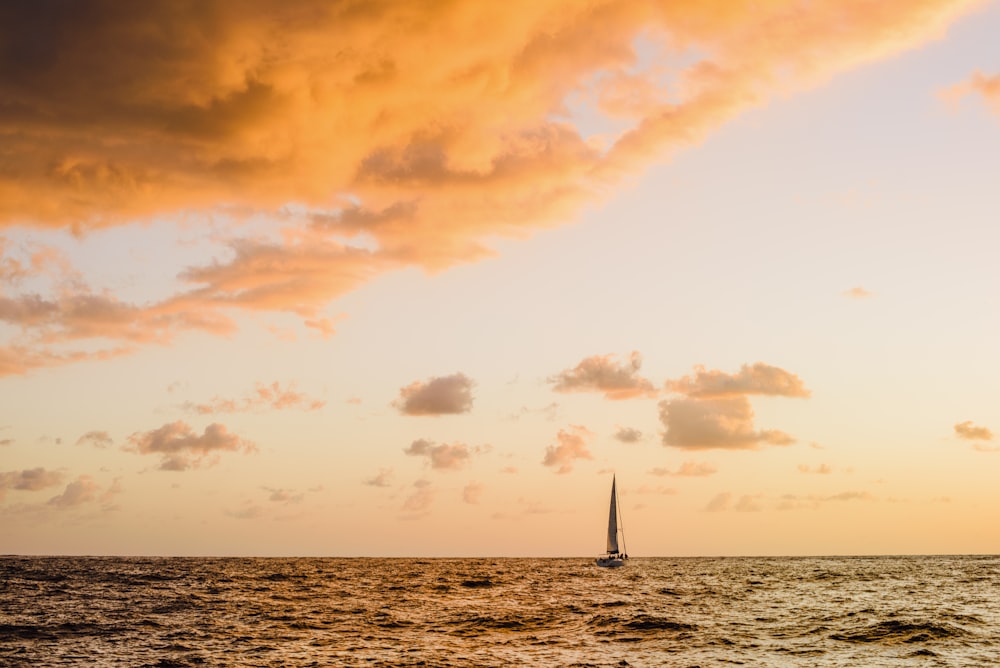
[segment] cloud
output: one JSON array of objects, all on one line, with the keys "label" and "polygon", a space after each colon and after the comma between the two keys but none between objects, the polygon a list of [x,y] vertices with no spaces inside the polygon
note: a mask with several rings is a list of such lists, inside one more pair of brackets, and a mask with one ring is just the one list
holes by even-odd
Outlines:
[{"label": "cloud", "polygon": [[391,486],[390,479],[392,473],[391,469],[380,469],[378,473],[371,478],[364,481],[365,485],[376,487],[382,487],[382,488]]},{"label": "cloud", "polygon": [[298,503],[302,501],[304,497],[303,493],[293,491],[280,488],[265,487],[261,488],[269,493],[268,500],[275,503],[281,503],[285,504],[294,503]]},{"label": "cloud", "polygon": [[[238,219],[222,256],[179,272],[187,286],[158,302],[135,304],[80,288],[41,298],[43,311],[16,316],[22,342],[0,346],[0,373],[8,374],[127,352],[193,329],[230,334],[236,326],[225,310],[290,311],[326,335],[333,331],[320,311],[334,299],[386,272],[408,266],[438,269],[487,256],[496,237],[524,237],[538,229],[569,221],[627,177],[704,137],[740,113],[849,69],[937,38],[949,23],[978,5],[974,0],[918,0],[874,5],[867,0],[777,0],[768,3],[614,2],[417,3],[361,5],[344,2],[255,0],[250,7],[225,2],[177,4],[163,0],[119,5],[83,0],[70,4],[14,3],[0,9],[0,44],[4,44],[4,66],[0,71],[0,130],[5,159],[0,175],[0,226],[50,227],[81,235],[92,229],[162,220],[186,211],[189,216],[266,216],[278,228],[271,239],[239,239]],[[0,258],[0,275],[15,281],[53,266],[46,259]],[[623,130],[595,142],[573,114],[620,120]],[[78,300],[96,300],[98,308],[76,309]],[[96,353],[94,341],[111,344]]]},{"label": "cloud", "polygon": [[874,293],[860,286],[856,286],[844,292],[843,295],[852,299],[865,299],[873,297]]},{"label": "cloud", "polygon": [[666,429],[663,438],[664,445],[692,450],[715,449],[754,449],[764,444],[773,445],[788,445],[795,442],[791,436],[776,430],[755,430],[753,422],[754,414],[749,401],[746,397],[736,396],[716,399],[673,399],[660,402],[660,418]]},{"label": "cloud", "polygon": [[416,381],[400,389],[400,398],[391,404],[402,413],[408,415],[435,415],[467,413],[472,410],[473,398],[471,394],[473,381],[460,372],[452,375],[432,378],[424,383]]},{"label": "cloud", "polygon": [[426,457],[434,470],[459,470],[471,460],[472,451],[464,444],[435,444],[423,439],[419,439],[412,442],[404,451],[408,455]]},{"label": "cloud", "polygon": [[732,494],[728,492],[718,494],[711,499],[704,509],[709,512],[721,512],[727,510],[731,507]]},{"label": "cloud", "polygon": [[601,392],[606,399],[619,400],[656,396],[657,392],[650,381],[637,375],[642,362],[640,353],[633,351],[626,362],[618,364],[614,354],[592,356],[584,359],[572,369],[565,370],[547,379],[554,386],[552,390],[563,393],[580,392]]},{"label": "cloud", "polygon": [[0,472],[0,501],[4,498],[7,490],[37,491],[42,489],[60,484],[63,478],[62,474],[56,471],[51,471],[41,467],[16,471]]},{"label": "cloud", "polygon": [[980,441],[989,441],[993,439],[994,435],[991,430],[986,427],[978,426],[974,425],[972,421],[966,421],[954,425],[954,430],[957,437],[965,440]]},{"label": "cloud", "polygon": [[262,507],[255,505],[248,505],[243,508],[231,511],[227,510],[226,515],[235,519],[246,520],[251,520],[260,518],[264,516],[265,512]]},{"label": "cloud", "polygon": [[1000,75],[987,75],[977,70],[966,80],[941,91],[941,97],[951,104],[956,104],[965,96],[971,94],[977,95],[983,99],[995,114],[1000,115]]},{"label": "cloud", "polygon": [[663,476],[694,477],[706,477],[712,475],[717,472],[716,467],[709,463],[701,463],[690,461],[682,463],[675,471],[664,468],[655,468],[649,471],[650,475]]},{"label": "cloud", "polygon": [[620,442],[629,444],[638,442],[642,440],[643,436],[642,432],[636,429],[628,427],[621,427],[620,425],[613,437]]},{"label": "cloud", "polygon": [[737,374],[729,374],[716,370],[707,370],[701,366],[697,366],[694,376],[687,376],[675,381],[668,381],[668,386],[672,391],[696,398],[721,398],[745,395],[764,395],[806,398],[810,396],[810,392],[798,376],[777,367],[758,362],[752,365],[743,365]]},{"label": "cloud", "polygon": [[61,509],[65,509],[78,506],[84,503],[95,500],[100,489],[99,485],[88,476],[83,475],[76,480],[68,484],[62,494],[53,497],[49,499],[48,504],[55,506]]},{"label": "cloud", "polygon": [[754,426],[754,413],[747,395],[767,395],[805,398],[811,394],[799,377],[780,368],[759,362],[752,365],[743,365],[738,373],[730,374],[696,365],[694,374],[667,383],[667,388],[686,397],[663,400],[659,404],[661,421],[666,429],[663,435],[664,445],[688,449],[754,449],[763,444],[776,445],[788,445],[796,441],[792,436],[777,430],[756,430]]},{"label": "cloud", "polygon": [[6,439],[0,439],[0,447],[12,445],[14,442],[14,440],[9,438],[4,438]]},{"label": "cloud", "polygon": [[464,503],[476,505],[479,504],[484,489],[483,485],[476,483],[470,483],[463,488],[462,496]]},{"label": "cloud", "polygon": [[[142,455],[153,454],[161,456],[160,470],[182,471],[199,467],[210,455],[217,455],[223,452],[241,452],[248,453],[256,451],[256,447],[250,442],[228,431],[223,424],[213,423],[207,426],[200,436],[189,425],[181,421],[177,421],[146,432],[137,432],[128,437],[129,445],[125,449]],[[210,459],[207,463],[211,465],[215,461]]]},{"label": "cloud", "polygon": [[295,408],[311,411],[317,410],[326,405],[325,401],[314,399],[289,387],[282,388],[280,384],[276,381],[268,385],[258,382],[254,391],[249,395],[237,400],[214,397],[209,403],[197,404],[188,402],[183,405],[188,410],[203,415],[221,413],[229,413],[246,412],[264,409],[279,410]]},{"label": "cloud", "polygon": [[107,448],[113,445],[113,440],[106,431],[89,431],[77,440],[76,445],[89,445],[96,448]]},{"label": "cloud", "polygon": [[548,446],[542,463],[546,466],[558,467],[556,473],[563,474],[571,472],[574,461],[580,459],[592,460],[593,456],[587,448],[587,442],[592,438],[592,432],[582,426],[572,425],[567,429],[560,429],[556,436],[557,444]]},{"label": "cloud", "polygon": [[798,465],[799,472],[809,474],[809,473],[816,474],[832,474],[832,468],[826,464],[821,464],[813,468],[805,464]]},{"label": "cloud", "polygon": [[402,509],[418,516],[425,514],[429,509],[433,502],[435,495],[428,480],[416,480],[413,486],[417,489],[403,503]]}]

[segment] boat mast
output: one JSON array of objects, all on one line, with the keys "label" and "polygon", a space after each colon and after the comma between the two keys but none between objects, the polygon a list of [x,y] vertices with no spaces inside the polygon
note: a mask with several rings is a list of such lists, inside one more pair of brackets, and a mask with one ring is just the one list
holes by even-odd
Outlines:
[{"label": "boat mast", "polygon": [[[627,548],[625,542],[624,534],[624,530],[621,513],[620,504],[616,503],[618,514],[618,527],[621,534],[622,548],[622,554],[627,555]],[[617,496],[617,490],[616,493]]]}]

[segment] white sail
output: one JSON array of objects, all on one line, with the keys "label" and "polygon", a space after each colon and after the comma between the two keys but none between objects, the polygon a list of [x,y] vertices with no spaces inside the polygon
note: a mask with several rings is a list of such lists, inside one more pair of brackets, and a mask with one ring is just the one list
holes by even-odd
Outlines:
[{"label": "white sail", "polygon": [[609,519],[607,539],[607,552],[610,554],[616,554],[619,552],[618,541],[617,508],[615,481],[613,477],[613,482],[611,494]]}]

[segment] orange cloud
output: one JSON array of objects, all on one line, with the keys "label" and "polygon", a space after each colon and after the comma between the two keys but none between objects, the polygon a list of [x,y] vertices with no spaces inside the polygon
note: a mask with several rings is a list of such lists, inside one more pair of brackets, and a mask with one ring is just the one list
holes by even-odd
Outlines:
[{"label": "orange cloud", "polygon": [[388,487],[391,485],[390,480],[392,473],[391,469],[385,469],[383,468],[373,477],[364,481],[365,485],[376,487]]},{"label": "orange cloud", "polygon": [[400,389],[400,398],[391,404],[402,413],[408,415],[437,415],[466,413],[472,410],[473,398],[471,392],[473,381],[460,372],[449,376],[431,378],[425,383],[418,381]]},{"label": "orange cloud", "polygon": [[853,299],[866,299],[874,296],[874,293],[860,286],[856,286],[844,292],[843,295]]},{"label": "orange cloud", "polygon": [[47,470],[41,467],[15,471],[0,472],[0,501],[4,498],[7,490],[15,490],[36,491],[59,484],[64,476],[59,472]]},{"label": "orange cloud", "polygon": [[188,402],[184,404],[185,408],[199,414],[232,413],[266,409],[279,410],[291,408],[299,408],[310,411],[322,408],[327,402],[313,399],[288,387],[282,388],[280,384],[276,381],[268,385],[257,383],[254,392],[240,401],[215,397],[208,403],[199,404]]},{"label": "orange cloud", "polygon": [[660,467],[652,469],[649,473],[653,475],[660,476],[702,477],[712,475],[718,471],[714,465],[707,463],[700,463],[689,461],[683,463],[674,471]]},{"label": "orange cloud", "polygon": [[85,503],[94,500],[100,490],[100,486],[88,476],[79,476],[78,479],[68,484],[62,494],[53,497],[49,499],[48,504],[63,509],[74,507]]},{"label": "orange cloud", "polygon": [[[253,444],[228,431],[224,425],[213,423],[207,426],[200,436],[189,425],[179,420],[150,431],[133,433],[128,439],[130,445],[124,449],[141,454],[155,454],[161,456],[160,470],[181,471],[200,466],[211,455],[216,455],[222,452],[253,452],[257,449]],[[208,464],[214,463],[211,459]]]},{"label": "orange cloud", "polygon": [[788,445],[795,442],[791,436],[776,430],[755,431],[753,421],[754,414],[748,398],[741,396],[713,399],[693,399],[683,398],[660,401],[660,418],[666,428],[663,438],[664,445],[692,450],[709,449],[754,449],[762,444],[779,445]]},{"label": "orange cloud", "polygon": [[1000,74],[991,76],[986,75],[979,71],[975,71],[969,79],[942,91],[941,95],[947,102],[956,103],[967,94],[975,94],[980,96],[988,105],[994,113],[1000,115]]},{"label": "orange cloud", "polygon": [[557,444],[548,446],[542,463],[546,466],[558,467],[556,473],[563,474],[571,472],[574,461],[580,459],[592,460],[593,456],[587,448],[587,442],[592,438],[592,433],[584,427],[577,425],[573,425],[565,430],[559,430],[556,437]]},{"label": "orange cloud", "polygon": [[720,398],[745,395],[767,395],[805,398],[810,396],[810,392],[799,377],[782,369],[758,362],[752,365],[743,365],[737,374],[729,374],[716,370],[707,371],[703,366],[695,366],[696,372],[694,376],[686,376],[676,381],[668,381],[668,387],[673,391],[697,398]]},{"label": "orange cloud", "polygon": [[982,441],[988,441],[992,440],[994,436],[991,430],[986,427],[978,426],[974,425],[972,421],[966,421],[954,425],[954,431],[958,437],[965,440]]},{"label": "orange cloud", "polygon": [[416,515],[410,517],[417,517],[426,514],[433,502],[435,495],[430,482],[426,480],[420,479],[415,482],[413,486],[417,490],[404,501],[402,509]]},{"label": "orange cloud", "polygon": [[482,484],[476,483],[470,483],[463,488],[462,497],[464,502],[468,504],[477,505],[481,499],[484,488]]},{"label": "orange cloud", "polygon": [[82,436],[77,440],[76,445],[87,444],[97,448],[106,448],[113,445],[113,440],[106,431],[90,431]]},{"label": "orange cloud", "polygon": [[602,392],[607,399],[618,400],[656,396],[657,392],[650,381],[637,375],[642,363],[640,353],[633,351],[626,362],[617,365],[613,354],[592,356],[584,359],[575,367],[550,377],[547,381],[554,385],[553,390],[557,392]]},{"label": "orange cloud", "polygon": [[471,460],[472,451],[464,444],[435,444],[423,439],[414,440],[404,451],[407,455],[427,457],[433,469],[446,470],[456,470],[461,468]]},{"label": "orange cloud", "polygon": [[[408,266],[438,269],[489,255],[488,239],[521,236],[574,219],[584,206],[607,195],[620,180],[698,140],[749,107],[941,35],[947,24],[979,3],[975,0],[916,0],[876,3],[865,0],[703,2],[520,0],[502,3],[377,3],[253,0],[249,4],[145,2],[122,7],[86,0],[68,5],[18,3],[1,8],[0,139],[5,158],[0,175],[0,226],[53,226],[75,233],[187,212],[238,216],[265,214],[279,230],[271,240],[231,238],[228,256],[183,270],[189,289],[156,303],[134,304],[80,286],[31,305],[29,295],[8,295],[5,320],[20,328],[22,340],[0,343],[0,375],[94,357],[93,339],[111,341],[105,355],[125,352],[194,329],[226,334],[235,329],[227,309],[289,311],[327,336],[333,325],[319,313],[331,300],[388,271]],[[621,119],[624,129],[596,144],[574,117],[573,99],[590,111]],[[13,281],[43,269],[0,245],[0,280]],[[676,55],[696,52],[693,63]]]}]

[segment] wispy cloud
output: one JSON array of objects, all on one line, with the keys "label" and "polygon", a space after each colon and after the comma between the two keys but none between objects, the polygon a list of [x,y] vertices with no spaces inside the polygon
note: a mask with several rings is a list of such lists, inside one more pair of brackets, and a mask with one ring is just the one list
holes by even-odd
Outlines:
[{"label": "wispy cloud", "polygon": [[1000,75],[988,75],[976,70],[968,79],[941,91],[941,98],[954,105],[966,95],[977,95],[985,102],[995,114],[1000,115]]},{"label": "wispy cloud", "polygon": [[470,483],[463,488],[462,496],[464,503],[475,505],[479,504],[484,490],[484,485],[477,483]]},{"label": "wispy cloud", "polygon": [[68,484],[62,494],[53,497],[49,499],[48,504],[63,509],[72,508],[96,499],[100,490],[100,486],[90,477],[85,475],[78,478],[78,479]]},{"label": "wispy cloud", "polygon": [[807,474],[831,474],[833,470],[828,464],[821,464],[814,467],[805,464],[801,464],[797,467],[799,472]]},{"label": "wispy cloud", "polygon": [[364,484],[368,486],[379,487],[385,488],[391,486],[390,479],[392,475],[392,470],[383,468],[373,477],[365,480]]},{"label": "wispy cloud", "polygon": [[759,362],[752,365],[743,365],[737,374],[730,374],[717,370],[707,370],[701,366],[696,366],[694,376],[685,376],[675,381],[668,381],[668,386],[671,390],[693,398],[725,398],[737,396],[756,395],[779,396],[805,398],[810,396],[810,392],[798,376],[777,367]]},{"label": "wispy cloud", "polygon": [[404,451],[407,455],[425,457],[433,469],[440,470],[458,470],[465,466],[471,459],[473,453],[482,452],[481,448],[470,449],[467,445],[459,443],[451,444],[436,444],[424,439],[419,439],[412,442]]},{"label": "wispy cloud", "polygon": [[844,291],[843,296],[853,299],[866,299],[874,297],[874,293],[860,286],[856,286]]},{"label": "wispy cloud", "polygon": [[60,472],[48,470],[42,467],[13,471],[0,472],[0,501],[4,498],[7,490],[37,491],[42,489],[60,484],[64,476]]},{"label": "wispy cloud", "polygon": [[113,440],[107,431],[90,431],[83,435],[76,441],[76,445],[89,445],[93,447],[102,449],[107,448],[113,445]]},{"label": "wispy cloud", "polygon": [[326,405],[325,401],[311,398],[305,394],[297,391],[286,385],[283,389],[279,382],[275,381],[270,384],[257,383],[254,391],[248,395],[238,400],[215,397],[210,402],[197,404],[189,401],[183,405],[187,410],[204,415],[223,413],[233,413],[255,411],[267,409],[276,410],[295,408],[311,411],[317,410]]},{"label": "wispy cloud", "polygon": [[550,377],[548,381],[556,392],[568,393],[575,392],[593,392],[602,393],[606,399],[619,400],[652,397],[658,393],[650,381],[638,375],[642,362],[641,355],[634,350],[626,361],[618,363],[614,354],[592,356],[584,359],[571,369],[565,370]]},{"label": "wispy cloud", "polygon": [[712,475],[717,472],[717,468],[713,465],[709,463],[702,463],[690,461],[683,463],[674,470],[658,467],[649,471],[650,475],[661,476],[698,477],[706,477]]},{"label": "wispy cloud", "polygon": [[577,425],[572,425],[566,429],[560,429],[556,436],[556,444],[548,446],[542,463],[546,466],[557,467],[557,473],[564,474],[572,471],[573,463],[578,459],[592,460],[593,457],[586,445],[592,439],[592,432],[584,427]]},{"label": "wispy cloud", "polygon": [[416,381],[400,389],[400,396],[392,405],[404,414],[417,416],[430,415],[461,414],[471,411],[473,403],[472,391],[473,381],[460,372],[452,375],[432,378],[425,382]]},{"label": "wispy cloud", "polygon": [[425,515],[428,511],[434,500],[435,494],[430,482],[426,480],[420,479],[413,484],[415,491],[405,499],[401,509],[411,514],[409,518],[414,518]]},{"label": "wispy cloud", "polygon": [[161,456],[160,470],[182,471],[208,464],[215,463],[211,457],[224,452],[237,452],[250,453],[256,451],[256,445],[227,430],[224,425],[217,423],[209,424],[200,435],[185,422],[177,421],[146,432],[137,432],[128,437],[129,444],[125,449],[142,455],[151,454]]}]

